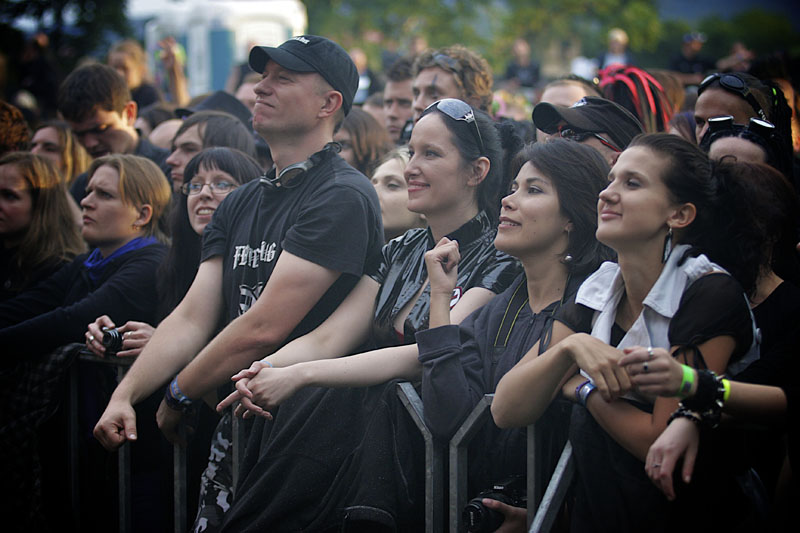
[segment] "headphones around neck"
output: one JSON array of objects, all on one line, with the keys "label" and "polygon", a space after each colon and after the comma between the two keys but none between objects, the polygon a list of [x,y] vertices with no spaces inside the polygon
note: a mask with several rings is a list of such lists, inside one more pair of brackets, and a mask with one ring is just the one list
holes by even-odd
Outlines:
[{"label": "headphones around neck", "polygon": [[260,182],[269,190],[288,189],[297,187],[301,182],[298,178],[305,173],[332,155],[340,152],[342,146],[335,142],[329,142],[319,151],[310,156],[307,160],[290,165],[283,169],[277,177],[275,175],[276,170],[274,166],[264,175],[260,178]]}]

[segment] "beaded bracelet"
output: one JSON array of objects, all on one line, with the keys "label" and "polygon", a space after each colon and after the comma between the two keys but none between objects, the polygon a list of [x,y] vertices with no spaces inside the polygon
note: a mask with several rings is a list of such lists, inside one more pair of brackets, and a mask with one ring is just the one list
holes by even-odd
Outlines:
[{"label": "beaded bracelet", "polygon": [[674,420],[678,418],[686,418],[690,420],[699,425],[703,423],[703,420],[700,415],[695,412],[685,408],[684,406],[680,406],[677,410],[672,413],[669,418],[667,424],[668,425]]}]

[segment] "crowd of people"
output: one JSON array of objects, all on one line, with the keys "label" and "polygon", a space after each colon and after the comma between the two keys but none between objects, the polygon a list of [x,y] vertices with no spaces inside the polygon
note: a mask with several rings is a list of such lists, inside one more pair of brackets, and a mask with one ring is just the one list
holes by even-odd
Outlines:
[{"label": "crowd of people", "polygon": [[[447,445],[485,394],[494,394],[491,417],[469,445],[468,496],[526,475],[526,427],[535,422],[543,479],[549,478],[567,441],[571,443],[577,471],[556,526],[565,531],[788,531],[798,491],[791,467],[798,467],[796,325],[800,323],[797,104],[786,65],[748,56],[749,73],[737,62],[676,61],[675,71],[643,69],[626,49],[627,34],[615,27],[593,77],[543,79],[526,41],[518,40],[502,82],[479,54],[460,43],[397,58],[380,74],[367,69],[364,53],[312,34],[293,37],[277,47],[255,45],[229,90],[189,98],[179,59],[165,40],[163,57],[171,74],[169,99],[149,82],[140,45],[128,39],[111,47],[106,61],[79,65],[57,88],[58,117],[34,120],[0,100],[0,402],[0,441],[6,445],[0,500],[27,530],[109,531],[117,521],[115,449],[131,447],[133,530],[169,531],[173,516],[171,444],[189,448],[187,489],[194,532],[301,531],[421,531],[425,526],[425,446],[396,393],[396,381],[411,381],[422,396],[425,423],[439,445]],[[526,531],[525,498],[508,503],[485,497],[481,503],[498,520],[487,531]],[[236,476],[233,468],[234,417],[241,417],[246,441]],[[134,362],[119,383],[109,366],[89,363],[86,355]],[[77,419],[77,455],[68,455],[72,419]],[[69,392],[64,385],[69,371],[78,376]],[[77,488],[68,479],[74,469],[81,473]]]}]

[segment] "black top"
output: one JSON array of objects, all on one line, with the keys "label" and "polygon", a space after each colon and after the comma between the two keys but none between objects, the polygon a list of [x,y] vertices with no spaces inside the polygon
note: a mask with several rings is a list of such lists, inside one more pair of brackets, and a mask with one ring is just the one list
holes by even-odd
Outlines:
[{"label": "black top", "polygon": [[27,272],[29,279],[28,283],[23,283],[22,276],[16,261],[17,248],[5,248],[0,243],[0,303],[16,296],[25,289],[33,286],[40,281],[48,277],[65,265],[68,261],[54,260],[41,265],[34,270]]},{"label": "black top", "polygon": [[247,310],[259,296],[270,277],[280,255],[284,251],[342,274],[295,329],[287,341],[313,330],[337,307],[363,274],[368,257],[379,252],[383,242],[380,208],[374,188],[366,177],[348,165],[332,152],[327,152],[321,162],[293,180],[290,187],[274,187],[263,180],[254,180],[233,191],[219,207],[204,232],[201,262],[219,255],[223,260],[223,293],[227,323]]},{"label": "black top", "polygon": [[[14,298],[0,304],[0,341],[4,356],[42,354],[69,342],[83,342],[87,325],[105,313],[118,325],[133,320],[154,323],[157,298],[155,287],[156,269],[166,253],[166,246],[154,244],[124,254],[112,260],[96,283],[90,281],[83,263],[88,254],[83,254],[40,283]],[[3,365],[11,360],[4,357]]]},{"label": "black top", "polygon": [[[741,436],[735,434],[712,440],[702,439],[705,443],[689,486],[676,481],[677,499],[674,503],[667,502],[663,495],[648,479],[642,462],[619,445],[594,419],[587,409],[576,404],[572,408],[569,438],[573,446],[578,478],[575,488],[575,501],[571,518],[572,531],[589,532],[600,531],[629,532],[648,531],[674,531],[689,516],[695,517],[694,526],[701,520],[727,520],[726,524],[735,523],[742,515],[735,513],[707,513],[708,509],[722,509],[726,504],[742,513],[748,508],[733,476],[741,473],[743,467],[728,461],[741,451]],[[737,344],[729,362],[734,362],[746,354],[752,344],[752,324],[749,308],[739,285],[731,276],[721,273],[713,273],[701,277],[685,289],[678,308],[670,323],[668,334],[671,346],[695,346],[715,337],[725,335],[733,336]],[[572,301],[556,318],[575,331],[590,333],[593,310]],[[616,345],[626,333],[615,324],[611,344]],[[705,364],[699,351],[693,366],[703,368]],[[641,410],[647,408],[637,403],[630,403]]]},{"label": "black top", "polygon": [[[508,289],[474,312],[459,325],[449,325],[418,332],[419,359],[423,366],[422,395],[426,425],[441,442],[448,442],[483,396],[494,392],[500,379],[540,341],[539,354],[547,349],[554,316],[562,304],[561,300],[552,302],[538,313],[533,313],[528,302],[526,277],[522,272]],[[470,497],[505,477],[526,472],[526,429],[499,430],[490,418],[485,427],[470,447]],[[549,438],[540,440],[539,450],[543,459],[540,479],[547,483],[566,439],[566,416],[569,412],[566,402],[558,401],[538,423],[540,428],[545,427]],[[563,301],[572,298],[585,277],[570,278]]]},{"label": "black top", "polygon": [[[713,273],[701,277],[686,288],[680,302],[680,306],[670,322],[668,334],[671,346],[696,346],[716,336],[728,335],[734,337],[736,345],[729,363],[738,360],[748,352],[752,342],[752,322],[740,285],[729,275],[722,273]],[[591,333],[594,311],[588,307],[574,303],[574,299],[555,317],[575,332]],[[612,345],[617,345],[626,332],[615,323],[611,335]],[[699,368],[704,368],[705,364],[700,364]]]},{"label": "black top", "polygon": [[[374,344],[379,347],[414,342],[414,332],[427,328],[430,308],[430,289],[424,257],[425,252],[433,248],[435,243],[430,229],[416,228],[386,244],[378,256],[372,257],[366,274],[381,285],[377,296],[373,328]],[[459,242],[460,258],[457,281],[450,308],[456,305],[462,295],[472,288],[479,287],[498,293],[510,284],[519,269],[517,260],[494,248],[493,241],[496,234],[496,228],[483,211],[446,237]],[[395,331],[394,325],[396,316],[412,299],[416,299],[405,321],[402,333]]]}]

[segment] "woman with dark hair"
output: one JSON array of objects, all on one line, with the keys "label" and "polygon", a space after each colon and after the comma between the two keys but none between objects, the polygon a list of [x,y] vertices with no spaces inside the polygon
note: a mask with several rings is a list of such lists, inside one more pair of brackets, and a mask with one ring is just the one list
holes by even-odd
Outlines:
[{"label": "woman with dark hair", "polygon": [[[440,243],[426,258],[432,289],[430,329],[416,334],[422,367],[422,392],[426,425],[441,442],[448,442],[484,394],[493,393],[500,378],[532,347],[540,354],[548,348],[554,314],[573,295],[585,278],[613,254],[596,240],[596,197],[607,183],[608,165],[597,151],[585,145],[557,139],[550,142],[528,145],[516,157],[513,166],[516,175],[509,194],[503,200],[495,247],[521,260],[523,271],[508,289],[456,326],[450,324],[445,297],[451,292],[459,260],[458,248],[451,243]],[[525,472],[525,431],[499,430],[494,424],[489,424],[472,441],[469,452],[470,473],[468,494],[472,496],[496,482]],[[568,410],[561,401],[550,410],[542,427],[548,436],[540,479],[548,480],[566,438]],[[485,502],[488,506],[512,515],[511,510],[498,502]]]},{"label": "woman with dark hair", "polygon": [[[780,387],[788,392],[797,389],[792,382],[796,373],[793,352],[796,346],[796,327],[800,317],[800,290],[798,286],[798,262],[795,250],[794,225],[797,209],[794,192],[787,179],[773,168],[761,164],[743,163],[722,163],[715,168],[715,177],[726,185],[721,193],[730,213],[728,229],[744,245],[730,252],[742,255],[741,260],[752,264],[757,273],[756,283],[749,295],[754,317],[761,334],[760,358],[737,376],[735,381]],[[771,497],[786,455],[783,440],[787,428],[792,428],[792,424],[772,423],[768,431],[752,431],[748,433],[748,456]],[[691,394],[677,394],[682,376],[675,383],[669,374],[683,373],[679,363],[666,360],[651,363],[651,372],[647,375],[635,372],[641,365],[642,353],[632,353],[621,360],[622,365],[631,369],[632,383],[648,394],[685,397],[698,395],[697,371],[693,371]],[[664,440],[660,439],[651,447],[648,473],[669,497],[675,498],[675,491],[665,476],[671,476],[676,453],[684,448],[663,448]],[[698,427],[689,420],[690,428],[685,427],[685,421],[674,420],[668,427],[671,434]],[[750,422],[762,422],[740,407],[739,416]],[[793,449],[789,456],[796,462],[797,436],[795,431],[791,436]],[[667,472],[659,474],[652,467],[653,462],[664,464]],[[772,389],[771,394],[791,399],[792,393]],[[769,390],[755,390],[759,393],[770,394]],[[685,472],[692,472],[689,464]]]},{"label": "woman with dark hair", "polygon": [[70,186],[75,177],[87,171],[92,159],[72,132],[67,123],[60,121],[50,121],[43,124],[35,131],[31,143],[31,152],[51,160],[62,173],[65,184]]},{"label": "woman with dark hair", "polygon": [[[421,369],[413,339],[416,332],[427,327],[431,292],[423,254],[444,238],[459,242],[461,260],[456,287],[447,303],[456,324],[509,285],[518,271],[515,260],[493,248],[496,216],[497,194],[503,181],[502,148],[491,119],[460,100],[444,99],[429,106],[415,125],[409,145],[410,160],[405,170],[409,209],[425,215],[429,228],[412,229],[386,245],[348,297],[321,326],[235,376],[237,391],[220,404],[218,410],[240,399],[246,408],[261,416],[254,423],[237,495],[223,526],[234,532],[275,526],[315,530],[343,523],[342,509],[351,505],[366,510],[361,519],[385,524],[418,524],[419,513],[406,511],[419,504],[417,464],[410,459],[417,443],[413,432],[397,429],[409,423],[396,398],[395,388],[386,381],[418,378]],[[306,485],[312,476],[318,489],[300,499],[277,490],[278,486]],[[343,485],[368,472],[370,481],[349,491]],[[336,412],[335,425],[327,413]],[[364,353],[342,358],[356,350]],[[273,495],[265,505],[264,494]],[[372,481],[383,488],[376,491]]]},{"label": "woman with dark hair", "polygon": [[199,111],[188,116],[173,137],[172,150],[165,163],[171,168],[170,173],[173,185],[173,191],[178,195],[184,182],[184,170],[189,161],[203,149],[211,147],[228,147],[237,149],[254,158],[256,157],[255,141],[252,134],[239,119],[230,114],[218,111]]},{"label": "woman with dark hair", "polygon": [[55,166],[46,158],[25,152],[12,152],[0,158],[0,302],[10,298],[48,277],[86,249],[73,215],[67,191]]},{"label": "woman with dark hair", "polygon": [[793,155],[788,146],[782,140],[781,135],[772,123],[755,118],[751,118],[747,124],[736,124],[732,115],[709,118],[709,130],[699,144],[701,149],[707,152],[710,158],[715,161],[724,160],[730,162],[743,162],[767,164],[781,172],[788,179],[792,180],[792,165]]},{"label": "woman with dark hair", "polygon": [[[495,422],[501,427],[521,427],[538,419],[558,393],[573,401],[569,434],[577,471],[574,501],[570,507],[572,531],[670,531],[685,525],[685,517],[691,516],[693,529],[745,526],[751,506],[733,478],[742,466],[730,462],[730,449],[722,446],[694,491],[674,507],[648,482],[643,463],[650,445],[665,427],[678,402],[667,398],[652,399],[632,391],[629,374],[617,364],[625,351],[667,352],[690,366],[737,374],[758,356],[748,301],[736,280],[702,254],[709,242],[734,238],[717,230],[717,192],[707,157],[696,147],[672,134],[639,135],[621,155],[609,175],[608,187],[599,194],[597,239],[618,252],[618,264],[605,263],[585,281],[555,320],[550,349],[540,355],[532,350],[500,380],[492,407]],[[700,510],[724,506],[739,512],[706,514]],[[647,373],[647,360],[636,370]],[[746,288],[754,279],[740,279]],[[739,443],[734,438],[724,444]]]},{"label": "woman with dark hair", "polygon": [[378,123],[376,119],[361,109],[355,106],[345,118],[340,128],[334,135],[334,141],[340,144],[342,148],[340,154],[349,164],[370,178],[380,159],[393,148],[394,144],[391,140],[385,127]]}]

